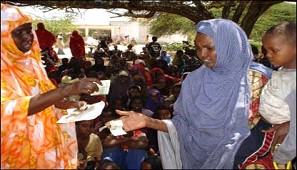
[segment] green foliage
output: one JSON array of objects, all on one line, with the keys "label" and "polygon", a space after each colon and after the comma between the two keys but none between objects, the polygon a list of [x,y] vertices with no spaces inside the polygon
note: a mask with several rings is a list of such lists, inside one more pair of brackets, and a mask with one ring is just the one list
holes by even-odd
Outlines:
[{"label": "green foliage", "polygon": [[182,49],[183,49],[187,46],[185,44],[181,43],[173,42],[175,43],[172,43],[168,45],[163,46],[164,50],[169,51],[176,51]]},{"label": "green foliage", "polygon": [[283,2],[284,3],[277,4],[273,6],[269,9],[260,17],[256,23],[252,32],[250,36],[250,39],[252,39],[256,41],[261,41],[261,39],[266,30],[272,26],[281,22],[286,21],[296,22],[296,5]]},{"label": "green foliage", "polygon": [[70,15],[68,15],[63,18],[51,19],[46,19],[38,18],[33,21],[33,26],[35,30],[37,27],[37,23],[40,22],[44,23],[46,29],[53,33],[55,35],[56,35],[61,32],[65,35],[70,33],[74,30],[78,28],[74,25],[72,23],[74,20],[72,16]]},{"label": "green foliage", "polygon": [[262,42],[258,41],[252,41],[251,39],[250,44],[256,46],[259,51],[261,51]]},{"label": "green foliage", "polygon": [[178,33],[183,35],[187,35],[189,40],[190,41],[194,39],[195,30],[193,28],[195,27],[195,23],[192,21],[184,17],[178,15],[166,13],[160,13],[158,17],[152,20],[149,24],[149,32],[154,35],[160,37],[164,35],[170,35]]},{"label": "green foliage", "polygon": [[[189,36],[188,37],[189,42],[193,42],[195,35],[195,23],[194,23],[186,18],[178,15],[172,14],[163,13],[149,23],[150,25],[149,29],[150,33],[159,37],[163,35],[171,35],[177,33]],[[260,40],[266,30],[273,25],[283,21],[291,21],[296,22],[296,5],[284,2],[275,5],[270,8],[260,17],[256,23],[250,36],[249,37],[256,42],[262,41]],[[222,8],[213,8],[209,11],[211,11],[215,18],[221,18]],[[234,12],[234,8],[232,8],[230,16],[232,16]],[[245,14],[247,9],[242,13]],[[256,47],[260,46],[257,43]]]}]

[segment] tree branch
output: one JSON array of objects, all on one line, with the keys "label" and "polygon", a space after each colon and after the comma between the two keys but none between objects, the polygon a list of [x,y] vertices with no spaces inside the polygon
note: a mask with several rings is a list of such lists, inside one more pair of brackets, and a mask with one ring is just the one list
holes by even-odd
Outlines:
[{"label": "tree branch", "polygon": [[232,20],[233,21],[237,23],[238,23],[241,16],[243,12],[247,5],[250,1],[241,1],[237,7],[233,15]]}]

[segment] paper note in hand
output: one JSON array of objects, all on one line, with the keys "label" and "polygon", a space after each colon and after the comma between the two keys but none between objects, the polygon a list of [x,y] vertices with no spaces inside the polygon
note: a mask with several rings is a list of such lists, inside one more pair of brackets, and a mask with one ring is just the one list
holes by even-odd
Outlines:
[{"label": "paper note in hand", "polygon": [[123,124],[122,120],[114,120],[110,121],[110,129],[111,133],[115,136],[123,135],[128,134],[123,130],[122,126],[123,128]]},{"label": "paper note in hand", "polygon": [[99,84],[95,82],[94,83],[98,86],[99,90],[100,91],[95,91],[94,93],[90,94],[91,96],[102,95],[107,95],[109,93],[110,85],[110,80],[101,80],[102,84],[102,85]]}]

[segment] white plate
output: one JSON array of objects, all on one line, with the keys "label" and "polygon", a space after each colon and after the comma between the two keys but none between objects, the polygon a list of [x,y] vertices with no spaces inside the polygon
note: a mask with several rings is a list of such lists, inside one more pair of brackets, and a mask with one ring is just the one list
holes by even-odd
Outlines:
[{"label": "white plate", "polygon": [[103,109],[105,105],[106,104],[102,101],[91,105],[87,105],[87,109],[83,111],[79,111],[75,108],[69,109],[67,109],[67,112],[68,114],[61,117],[57,122],[58,123],[64,123],[80,121],[85,120],[90,120],[94,119],[100,115],[101,115]]}]

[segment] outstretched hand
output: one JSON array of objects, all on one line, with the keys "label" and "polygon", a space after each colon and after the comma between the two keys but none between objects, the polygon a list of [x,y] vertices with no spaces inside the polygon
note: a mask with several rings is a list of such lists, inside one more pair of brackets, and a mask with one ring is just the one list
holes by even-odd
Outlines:
[{"label": "outstretched hand", "polygon": [[[117,114],[119,114],[121,116],[120,119],[123,123],[123,129],[127,132],[134,130],[139,129],[146,127],[148,117],[140,113],[139,113],[132,111],[124,111],[116,110]],[[107,122],[106,125],[109,126],[109,122]]]},{"label": "outstretched hand", "polygon": [[283,142],[289,131],[290,126],[290,122],[286,122],[284,123],[275,125],[272,127],[266,130],[262,130],[263,133],[271,132],[275,132],[275,135],[272,143],[271,152],[273,155],[276,146],[277,144],[281,144]]}]

